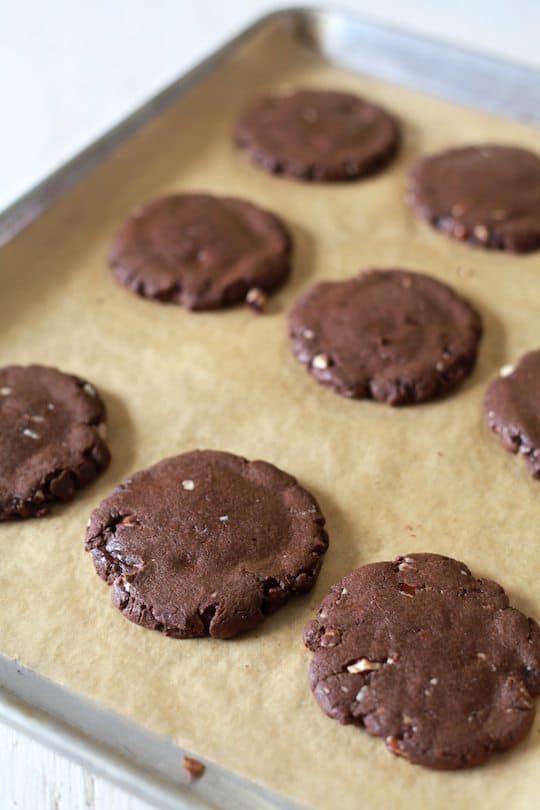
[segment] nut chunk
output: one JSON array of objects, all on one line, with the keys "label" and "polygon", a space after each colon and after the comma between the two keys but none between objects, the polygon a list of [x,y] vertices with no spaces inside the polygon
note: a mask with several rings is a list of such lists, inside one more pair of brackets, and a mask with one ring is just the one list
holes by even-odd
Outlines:
[{"label": "nut chunk", "polygon": [[203,763],[196,759],[185,755],[182,763],[184,769],[188,775],[188,781],[193,781],[201,777],[205,771],[205,767]]}]

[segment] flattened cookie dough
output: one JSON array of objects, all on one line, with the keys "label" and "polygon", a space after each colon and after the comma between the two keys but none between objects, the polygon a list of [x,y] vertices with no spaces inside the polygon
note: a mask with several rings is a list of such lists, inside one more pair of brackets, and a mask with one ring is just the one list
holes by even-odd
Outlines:
[{"label": "flattened cookie dough", "polygon": [[114,238],[109,255],[109,263],[118,281],[142,297],[180,304],[191,310],[207,310],[225,307],[243,302],[252,289],[270,293],[284,283],[290,273],[292,242],[287,229],[274,215],[244,200],[205,194],[185,193],[159,198],[137,209],[122,226]]},{"label": "flattened cookie dough", "polygon": [[460,240],[484,247],[522,253],[540,249],[540,158],[532,152],[516,147],[492,145],[480,145],[452,149],[422,158],[414,164],[409,173],[407,185],[407,199],[414,212],[439,229]]},{"label": "flattened cookie dough", "polygon": [[87,532],[86,549],[91,552],[97,573],[111,585],[113,603],[133,622],[178,638],[201,637],[230,638],[261,623],[267,615],[282,606],[292,594],[308,591],[316,580],[328,542],[323,517],[315,499],[291,476],[263,461],[251,462],[229,453],[208,450],[189,452],[163,461],[134,475],[111,494],[92,514]]},{"label": "flattened cookie dough", "polygon": [[28,367],[10,366],[0,369],[0,520],[15,518],[40,517],[48,513],[52,502],[70,500],[78,489],[92,481],[110,462],[110,453],[100,433],[104,429],[105,407],[94,387],[84,380],[48,367],[33,365]]},{"label": "flattened cookie dough", "polygon": [[486,422],[493,431],[498,434],[504,447],[511,452],[522,454],[533,478],[540,478],[540,349],[528,353],[521,358],[515,369],[508,367],[501,369],[501,376],[490,383],[484,399],[484,414]]},{"label": "flattened cookie dough", "polygon": [[302,180],[331,181],[354,180],[382,168],[395,154],[399,146],[400,132],[396,119],[383,109],[360,97],[346,93],[323,90],[301,89],[291,93],[262,97],[251,104],[240,118],[236,132],[237,143],[247,150],[253,162],[272,173],[288,175]]},{"label": "flattened cookie dough", "polygon": [[384,738],[389,751],[415,763],[445,770],[479,765],[497,751],[505,750],[520,741],[532,726],[535,710],[532,698],[540,693],[540,628],[536,622],[509,606],[505,591],[492,581],[475,578],[462,562],[434,554],[412,554],[392,561],[369,564],[352,572],[333,587],[323,601],[317,618],[307,625],[304,635],[305,643],[314,653],[308,674],[315,697],[323,712],[345,724],[364,726],[370,734]]},{"label": "flattened cookie dough", "polygon": [[474,368],[481,331],[481,321],[474,309],[448,286],[426,275],[403,270],[369,270],[345,281],[322,282],[309,289],[292,307],[289,314],[289,331],[294,355],[318,381],[347,397],[370,398],[393,405],[403,405],[417,403],[445,394],[457,386]]}]

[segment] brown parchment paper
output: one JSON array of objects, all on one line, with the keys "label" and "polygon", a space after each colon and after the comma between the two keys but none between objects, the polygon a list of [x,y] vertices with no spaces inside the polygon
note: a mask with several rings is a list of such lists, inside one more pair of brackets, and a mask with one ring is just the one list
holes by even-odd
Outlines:
[{"label": "brown parchment paper", "polygon": [[[438,774],[388,755],[381,741],[323,716],[305,681],[310,654],[303,648],[302,629],[331,583],[355,566],[413,551],[435,551],[463,559],[476,573],[502,582],[516,607],[540,618],[540,484],[529,478],[521,460],[505,452],[482,422],[481,401],[488,379],[523,352],[539,346],[540,253],[522,257],[475,250],[449,240],[413,218],[405,206],[402,191],[406,166],[420,153],[457,143],[491,140],[540,147],[539,131],[332,68],[282,35],[261,36],[237,52],[227,64],[132,139],[0,253],[0,363],[43,362],[86,376],[102,390],[108,406],[112,464],[106,475],[48,518],[0,525],[0,651],[108,707],[306,805],[321,808],[453,807],[530,808],[540,794],[540,723],[516,749],[470,772]],[[108,587],[97,577],[82,545],[88,513],[119,480],[163,457],[196,447],[218,448],[270,461],[292,473],[317,496],[327,517],[330,545],[315,591],[285,607],[256,631],[234,641],[175,641],[130,624],[111,606]],[[347,401],[316,383],[290,355],[284,312],[301,290],[319,278],[344,278],[364,267],[418,268],[452,284],[479,307],[486,327],[477,369],[463,387],[445,401],[398,410],[368,402]],[[294,275],[261,318],[244,307],[223,313],[190,314],[179,308],[140,300],[116,284],[106,268],[106,250],[114,229],[133,206],[153,196],[181,188],[242,195],[274,210],[290,224],[295,240]],[[303,184],[272,177],[251,165],[231,144],[231,132],[242,105],[258,92],[288,84],[319,85],[363,92],[394,110],[403,122],[405,141],[400,158],[384,173],[366,181],[342,185]]]}]

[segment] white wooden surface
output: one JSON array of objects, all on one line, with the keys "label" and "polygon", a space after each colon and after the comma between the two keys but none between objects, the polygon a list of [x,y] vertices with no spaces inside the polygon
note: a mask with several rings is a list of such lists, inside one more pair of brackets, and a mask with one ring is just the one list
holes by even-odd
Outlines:
[{"label": "white wooden surface", "polygon": [[[92,0],[57,0],[52,4],[36,0],[0,1],[0,80],[2,88],[2,125],[0,129],[0,210],[130,111],[258,15],[270,9],[295,3],[284,0],[151,0]],[[338,5],[396,25],[540,67],[540,2],[533,0],[456,0],[445,4],[426,0],[394,0],[390,4],[374,0],[338,0]],[[0,810],[148,810],[148,806],[0,724]]]},{"label": "white wooden surface", "polygon": [[86,772],[81,768],[26,737],[5,726],[0,726],[0,810],[150,810],[149,805],[120,791],[106,782]]}]

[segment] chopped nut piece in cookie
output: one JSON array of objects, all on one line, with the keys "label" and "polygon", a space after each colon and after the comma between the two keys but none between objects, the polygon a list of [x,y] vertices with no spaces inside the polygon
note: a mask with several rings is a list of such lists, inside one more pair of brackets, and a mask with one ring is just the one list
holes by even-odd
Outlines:
[{"label": "chopped nut piece in cookie", "polygon": [[474,236],[479,240],[483,242],[487,241],[489,237],[489,233],[487,228],[482,225],[476,225],[473,229]]},{"label": "chopped nut piece in cookie", "polygon": [[416,596],[416,587],[403,582],[399,582],[398,587],[399,591],[405,596],[410,598]]},{"label": "chopped nut piece in cookie", "polygon": [[186,479],[182,481],[182,486],[185,490],[190,491],[194,490],[195,485],[194,481],[190,479]]},{"label": "chopped nut piece in cookie", "polygon": [[340,643],[341,639],[341,634],[334,630],[330,629],[325,632],[320,639],[320,643],[322,647],[332,647],[336,646]]},{"label": "chopped nut piece in cookie", "polygon": [[510,364],[505,364],[499,369],[500,376],[505,377],[509,376],[513,373],[515,368],[514,365]]},{"label": "chopped nut piece in cookie", "polygon": [[251,288],[246,295],[246,303],[252,310],[258,314],[264,312],[267,302],[267,295],[260,288]]},{"label": "chopped nut piece in cookie", "polygon": [[352,674],[373,671],[380,669],[383,665],[379,662],[371,661],[365,658],[361,658],[356,662],[348,666],[347,667],[347,671]]},{"label": "chopped nut piece in cookie", "polygon": [[398,738],[394,735],[389,735],[391,736],[386,737],[385,742],[387,747],[393,754],[407,758],[407,754],[401,749]]},{"label": "chopped nut piece in cookie", "polygon": [[328,368],[330,364],[330,359],[327,354],[321,353],[322,354],[315,355],[312,359],[312,366],[317,369],[324,370]]},{"label": "chopped nut piece in cookie", "polygon": [[356,702],[361,702],[368,692],[369,691],[367,686],[362,686],[360,690],[358,692],[355,697]]}]

